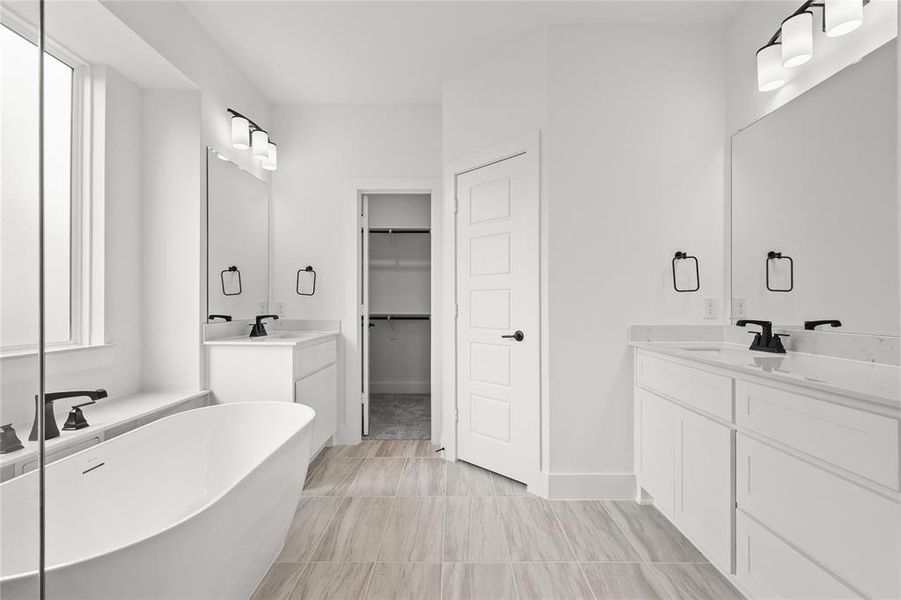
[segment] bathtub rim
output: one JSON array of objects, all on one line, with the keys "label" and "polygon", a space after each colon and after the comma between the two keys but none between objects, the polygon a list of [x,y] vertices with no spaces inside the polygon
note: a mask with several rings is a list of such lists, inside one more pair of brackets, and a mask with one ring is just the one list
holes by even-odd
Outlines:
[{"label": "bathtub rim", "polygon": [[[310,419],[277,446],[258,463],[255,468],[249,470],[205,504],[179,519],[151,534],[108,551],[87,555],[74,561],[58,563],[45,568],[45,573],[74,566],[80,563],[101,558],[115,552],[130,548],[146,540],[159,536],[184,524],[195,518],[224,497],[246,480],[259,467],[270,461],[275,454],[304,432],[304,430],[314,422],[316,415],[316,410],[306,404],[295,402],[290,403],[277,401],[247,401],[233,403],[209,405],[170,415],[143,425],[113,438],[118,439],[143,429],[183,415],[188,412],[210,410],[225,406],[246,405],[300,405],[311,413]],[[38,575],[39,569],[0,577],[0,582],[8,584]],[[97,447],[110,440],[106,440],[100,444],[79,451],[54,462],[55,464],[70,460],[85,452],[96,451]],[[311,458],[307,457],[307,468]]]}]

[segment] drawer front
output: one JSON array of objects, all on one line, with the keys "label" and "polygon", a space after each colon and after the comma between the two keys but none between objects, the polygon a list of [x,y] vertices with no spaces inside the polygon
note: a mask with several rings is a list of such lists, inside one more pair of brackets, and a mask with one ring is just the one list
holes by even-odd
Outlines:
[{"label": "drawer front", "polygon": [[732,421],[732,379],[704,371],[680,365],[670,361],[639,353],[637,381],[641,387],[664,395],[728,421]]},{"label": "drawer front", "polygon": [[901,562],[901,504],[867,490],[828,472],[739,433],[737,438],[736,473],[737,505],[845,581],[872,597],[889,598],[901,597],[901,581],[898,576],[898,566]]},{"label": "drawer front", "polygon": [[323,368],[328,365],[336,362],[337,358],[337,344],[335,340],[331,340],[316,345],[299,349],[295,353],[295,378],[302,378]]},{"label": "drawer front", "polygon": [[820,459],[894,489],[899,490],[899,422],[895,419],[744,381],[736,381],[736,422],[741,426],[771,438]]},{"label": "drawer front", "polygon": [[739,510],[736,516],[737,557],[736,566],[736,577],[743,588],[758,598],[805,599],[816,600],[854,598],[860,597],[814,563],[808,560],[793,548]]}]

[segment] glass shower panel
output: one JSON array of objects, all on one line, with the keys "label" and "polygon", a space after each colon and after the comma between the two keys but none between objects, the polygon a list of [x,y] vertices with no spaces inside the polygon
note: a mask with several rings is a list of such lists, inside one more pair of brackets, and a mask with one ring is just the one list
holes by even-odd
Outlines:
[{"label": "glass shower panel", "polygon": [[[39,186],[39,54],[38,42],[39,2],[0,2],[0,426],[0,591],[3,600],[40,598],[39,574],[42,548],[40,530],[41,498],[41,472],[39,440],[30,439],[35,415],[35,397],[40,391],[39,323],[41,314],[39,301],[41,281],[39,267],[40,239]],[[64,337],[69,324],[65,316],[57,314],[46,319],[48,340]],[[69,209],[60,194],[52,192],[46,196],[48,212],[65,214]],[[68,234],[48,219],[47,236],[56,236],[63,245]],[[65,79],[65,73],[53,69],[49,59],[47,74],[56,83]],[[58,286],[49,294],[57,296],[68,292]],[[51,267],[67,257],[60,255],[47,263]],[[46,132],[50,138],[55,135],[58,124]]]}]

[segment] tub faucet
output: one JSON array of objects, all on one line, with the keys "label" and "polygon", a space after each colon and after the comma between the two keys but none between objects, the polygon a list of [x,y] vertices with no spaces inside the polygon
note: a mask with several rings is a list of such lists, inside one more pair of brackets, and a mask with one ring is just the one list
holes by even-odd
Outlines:
[{"label": "tub faucet", "polygon": [[[87,397],[94,401],[108,397],[107,391],[103,389],[98,389],[93,391],[69,391],[46,393],[44,395],[44,424],[45,440],[54,438],[60,435],[53,411],[53,402],[60,399],[78,397]],[[28,439],[35,442],[38,438],[38,419],[40,407],[40,399],[39,395],[35,395],[35,417],[32,429]]]},{"label": "tub faucet", "polygon": [[259,315],[255,317],[255,322],[252,327],[249,337],[259,337],[268,335],[263,322],[264,318],[265,319],[271,318],[275,320],[279,319],[278,315]]}]

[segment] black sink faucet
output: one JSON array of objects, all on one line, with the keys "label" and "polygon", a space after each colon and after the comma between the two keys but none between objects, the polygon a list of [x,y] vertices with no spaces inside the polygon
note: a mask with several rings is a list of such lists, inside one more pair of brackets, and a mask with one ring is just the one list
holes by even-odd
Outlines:
[{"label": "black sink faucet", "polygon": [[270,318],[276,320],[279,318],[278,315],[259,315],[255,317],[255,322],[252,327],[249,337],[259,337],[268,335],[263,322],[264,319],[268,319]]},{"label": "black sink faucet", "polygon": [[[94,402],[108,396],[107,390],[102,389],[98,389],[93,391],[69,391],[46,393],[44,395],[44,424],[45,440],[51,439],[59,436],[60,434],[55,418],[53,410],[53,402],[60,399],[79,397],[88,397]],[[32,429],[28,439],[35,442],[38,438],[38,419],[40,407],[40,398],[37,394],[35,397],[35,417]]]},{"label": "black sink faucet", "polygon": [[744,327],[750,324],[761,326],[761,332],[755,332],[755,336],[753,341],[749,348],[751,350],[761,351],[773,353],[787,353],[780,338],[788,334],[772,334],[772,322],[763,320],[754,320],[740,319],[735,324],[740,327]]},{"label": "black sink faucet", "polygon": [[843,326],[840,320],[814,320],[810,321],[804,321],[804,329],[811,331],[816,330],[817,326],[828,325],[834,328]]}]

